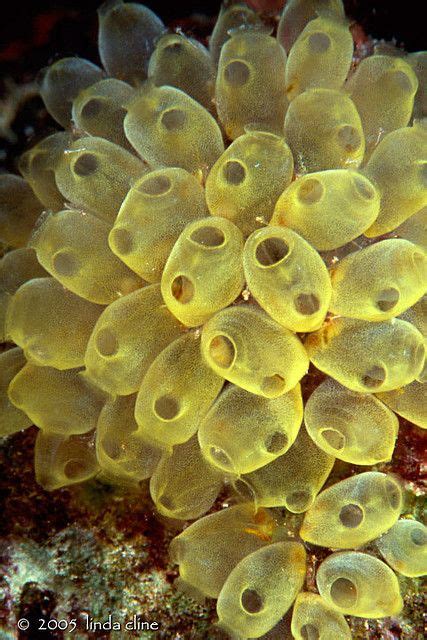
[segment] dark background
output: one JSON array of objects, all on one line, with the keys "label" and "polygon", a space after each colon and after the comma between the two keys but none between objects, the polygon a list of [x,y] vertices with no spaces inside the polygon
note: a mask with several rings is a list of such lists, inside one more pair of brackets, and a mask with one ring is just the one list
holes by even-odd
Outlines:
[{"label": "dark background", "polygon": [[[38,68],[53,58],[71,54],[86,55],[97,60],[96,41],[97,17],[96,12],[100,0],[9,0],[3,4],[0,16],[0,74],[18,72],[22,69],[23,63],[28,73],[35,73]],[[421,0],[407,0],[403,2],[393,2],[393,0],[344,0],[347,15],[361,24],[367,34],[375,38],[389,40],[395,38],[398,44],[403,44],[409,52],[425,48],[425,21],[422,17],[422,7]],[[217,0],[179,0],[175,2],[162,0],[146,0],[145,4],[157,13],[167,25],[192,14],[197,14],[212,17],[217,15],[221,2]],[[269,4],[278,4],[274,0]]]},{"label": "dark background", "polygon": [[[78,55],[99,63],[96,41],[98,23],[96,11],[102,0],[7,0],[2,7],[0,15],[0,102],[11,91],[6,83],[11,80],[19,84],[33,81],[40,69],[58,58],[71,55]],[[395,39],[398,46],[403,46],[408,52],[426,48],[421,0],[407,0],[399,3],[392,0],[344,0],[347,16],[359,23],[367,35],[388,41]],[[157,13],[170,28],[181,27],[185,33],[194,35],[203,40],[211,31],[221,4],[220,0],[178,0],[174,2],[162,0],[146,0],[145,4]],[[41,107],[40,98],[34,98],[23,103],[13,124],[14,140],[2,138],[0,130],[0,168],[15,171],[15,157],[27,146],[56,127]],[[253,0],[258,5],[277,6],[281,0]]]}]

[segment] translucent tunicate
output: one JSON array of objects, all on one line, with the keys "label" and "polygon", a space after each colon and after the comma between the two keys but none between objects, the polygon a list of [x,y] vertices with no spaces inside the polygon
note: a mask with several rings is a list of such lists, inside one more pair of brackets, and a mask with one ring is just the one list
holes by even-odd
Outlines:
[{"label": "translucent tunicate", "polygon": [[206,199],[211,215],[226,217],[239,227],[246,236],[263,224],[269,222],[276,202],[279,196],[290,183],[293,175],[293,160],[291,152],[283,138],[267,132],[252,131],[240,136],[228,147],[211,169],[206,182]]},{"label": "translucent tunicate", "polygon": [[197,178],[180,167],[159,169],[151,172],[135,183],[125,198],[109,236],[109,244],[112,250],[123,262],[149,282],[159,282],[167,259],[177,239],[188,223],[208,215],[203,188]]},{"label": "translucent tunicate", "polygon": [[95,429],[100,411],[106,399],[106,395],[93,386],[88,384],[77,369],[62,371],[49,367],[39,367],[28,363],[20,370],[10,383],[8,392],[11,402],[18,408],[25,412],[34,424],[44,431],[68,436],[72,434],[83,434]]},{"label": "translucent tunicate", "polygon": [[298,233],[319,251],[326,251],[345,245],[365,231],[374,221],[379,213],[380,203],[380,194],[371,182],[363,175],[355,171],[344,169],[337,169],[310,173],[292,182],[285,190],[277,201],[271,221],[272,225],[289,227]]},{"label": "translucent tunicate", "polygon": [[235,489],[245,497],[250,497],[258,506],[269,507],[284,507],[294,513],[302,513],[310,507],[316,496],[330,474],[335,458],[318,448],[307,434],[303,427],[299,432],[295,442],[286,453],[267,465],[235,481]]},{"label": "translucent tunicate", "polygon": [[405,320],[413,324],[421,333],[427,339],[427,293],[414,305],[409,309],[404,312],[401,316],[401,319]]},{"label": "translucent tunicate", "polygon": [[191,223],[185,228],[172,249],[163,271],[161,282],[161,288],[164,301],[171,312],[184,324],[192,327],[201,325],[219,311],[233,302],[242,290],[244,283],[244,275],[242,265],[243,237],[241,231],[231,222],[224,218],[211,216]]},{"label": "translucent tunicate", "polygon": [[112,78],[108,78],[95,83],[80,92],[73,102],[72,111],[72,119],[77,128],[93,136],[104,138],[116,144],[127,147],[129,144],[125,136],[123,123],[126,112],[124,105],[130,100],[134,93],[133,88],[125,82]]},{"label": "translucent tunicate", "polygon": [[23,247],[27,242],[35,223],[42,211],[42,205],[35,196],[31,188],[20,176],[4,173],[0,175],[0,240],[7,245],[13,247]]},{"label": "translucent tunicate", "polygon": [[208,511],[214,502],[222,486],[222,475],[205,461],[201,453],[196,436],[184,443],[173,446],[173,451],[164,453],[150,480],[150,494],[157,509],[161,514],[171,518],[185,520],[198,518]]},{"label": "translucent tunicate", "polygon": [[277,39],[287,52],[289,52],[296,40],[308,23],[319,16],[323,16],[327,18],[339,20],[345,17],[344,7],[342,0],[288,0],[285,4],[278,26]]},{"label": "translucent tunicate", "polygon": [[35,278],[23,284],[12,297],[9,303],[6,316],[6,335],[22,348],[27,359],[33,363],[42,366],[56,367],[58,369],[70,369],[83,365],[86,347],[90,336],[103,308],[79,297],[65,288],[53,278]]},{"label": "translucent tunicate", "polygon": [[73,142],[64,152],[55,172],[56,182],[62,194],[76,207],[92,213],[108,222],[113,223],[117,215],[124,198],[135,181],[147,172],[147,166],[133,155],[121,147],[102,138],[96,137],[84,137]]},{"label": "translucent tunicate", "polygon": [[224,150],[224,145],[220,129],[215,119],[203,106],[178,88],[165,86],[157,88],[152,80],[146,82],[141,90],[127,106],[128,112],[123,123],[127,138],[140,155],[155,169],[163,166],[180,167],[190,172],[200,172],[205,175]]},{"label": "translucent tunicate", "polygon": [[198,433],[199,442],[203,454],[210,463],[226,472],[236,474],[248,473],[269,463],[289,449],[297,436],[301,424],[303,408],[300,385],[277,398],[270,399],[255,395],[233,385],[229,385],[218,398],[202,421]]},{"label": "translucent tunicate", "polygon": [[381,197],[380,211],[378,217],[364,234],[369,237],[375,237],[386,233],[394,229],[412,215],[427,205],[426,151],[427,139],[427,128],[420,122],[414,122],[413,126],[399,129],[388,134],[375,149],[363,171],[379,190]]},{"label": "translucent tunicate", "polygon": [[246,4],[242,3],[238,3],[227,6],[222,3],[218,17],[209,40],[209,48],[214,65],[217,66],[219,61],[221,50],[225,42],[229,40],[232,35],[241,31],[254,30],[259,30],[263,28],[263,23],[260,16]]},{"label": "translucent tunicate", "polygon": [[146,77],[149,59],[157,40],[164,31],[165,27],[159,17],[146,6],[136,3],[119,0],[107,0],[98,9],[99,24],[98,39],[99,54],[103,65],[111,76],[136,84]]},{"label": "translucent tunicate", "polygon": [[55,178],[55,171],[65,151],[71,143],[71,135],[67,132],[58,132],[44,138],[38,143],[22,154],[18,162],[18,167],[21,173],[37,197],[47,210],[58,211],[64,208],[65,199],[58,188]]},{"label": "translucent tunicate", "polygon": [[0,353],[0,437],[6,436],[31,426],[32,422],[28,416],[22,411],[13,405],[8,396],[7,392],[10,382],[18,373],[27,362],[21,348],[15,347]]},{"label": "translucent tunicate", "polygon": [[395,318],[381,322],[374,323],[350,318],[335,317],[328,321],[319,331],[309,334],[304,342],[309,356],[314,365],[351,390],[370,393],[380,391],[388,391],[410,383],[416,378],[423,368],[425,356],[424,339],[420,332],[408,322]]},{"label": "translucent tunicate", "polygon": [[348,26],[344,20],[340,20],[335,16],[325,15],[309,21],[297,39],[289,53],[286,68],[286,91],[288,99],[292,100],[303,91],[317,87],[333,89],[340,89],[344,82],[349,71],[353,55],[353,39]]},{"label": "translucent tunicate", "polygon": [[35,250],[29,247],[23,247],[7,252],[0,260],[0,291],[5,291],[12,295],[16,292],[21,285],[34,278],[40,278],[48,276],[48,274],[39,262]]},{"label": "translucent tunicate", "polygon": [[220,627],[242,637],[257,638],[270,630],[288,610],[303,585],[306,568],[306,554],[302,543],[291,541],[275,543],[255,551],[241,560],[229,575],[218,597],[217,606]]},{"label": "translucent tunicate", "polygon": [[423,524],[415,520],[405,519],[400,520],[388,531],[377,540],[376,544],[381,554],[388,564],[396,571],[404,576],[413,577],[424,576],[427,572],[427,527]]},{"label": "translucent tunicate", "polygon": [[107,304],[124,295],[142,286],[142,280],[112,253],[108,245],[108,236],[110,228],[107,222],[82,211],[67,209],[54,214],[46,215],[33,234],[30,243],[36,250],[38,259],[51,275],[65,287],[79,296],[96,303]]},{"label": "translucent tunicate", "polygon": [[397,414],[422,428],[427,429],[427,380],[421,380],[421,375],[418,380],[416,380],[407,385],[397,389],[383,393],[378,393],[378,398]]},{"label": "translucent tunicate", "polygon": [[178,88],[183,91],[211,112],[213,108],[213,100],[215,77],[214,67],[208,50],[198,41],[178,33],[164,35],[157,43],[156,47],[150,59],[148,70],[148,75],[158,87],[166,85]]},{"label": "translucent tunicate", "polygon": [[274,527],[274,522],[267,510],[262,509],[255,511],[253,504],[245,504],[230,507],[204,517],[187,527],[183,532],[173,539],[170,548],[171,561],[179,565],[180,581],[191,587],[199,593],[212,598],[217,598],[225,581],[232,570],[244,557],[269,543]]},{"label": "translucent tunicate", "polygon": [[319,546],[346,549],[359,547],[374,539],[386,531],[396,523],[402,508],[402,492],[399,484],[393,476],[374,471],[357,474],[341,481],[329,487],[317,495],[313,503],[306,513],[300,532],[300,537],[305,541]]},{"label": "translucent tunicate", "polygon": [[35,443],[35,454],[34,461],[36,480],[46,491],[52,491],[73,484],[83,482],[96,475],[99,469],[95,453],[94,438],[94,433],[79,435],[68,435],[62,433],[39,431]]},{"label": "translucent tunicate", "polygon": [[223,46],[219,62],[215,93],[215,100],[219,118],[228,137],[233,140],[245,133],[246,127],[253,129],[270,132],[281,135],[283,131],[283,123],[287,105],[285,89],[285,76],[286,54],[274,38],[264,33],[253,31],[242,31],[232,36]]},{"label": "translucent tunicate", "polygon": [[81,90],[104,78],[104,71],[90,61],[76,57],[61,58],[55,62],[50,66],[44,69],[39,80],[39,87],[41,96],[48,112],[59,124],[65,128],[69,128],[71,121],[71,111],[72,103]]},{"label": "translucent tunicate", "polygon": [[305,350],[298,337],[285,328],[278,325],[262,311],[252,306],[234,306],[220,311],[204,325],[202,332],[202,352],[206,360],[213,370],[231,382],[253,393],[271,398],[279,396],[293,388],[308,370],[308,360]]},{"label": "translucent tunicate", "polygon": [[372,55],[361,60],[354,73],[349,79],[346,85],[346,89],[351,97],[360,115],[364,131],[367,151],[369,153],[387,133],[407,125],[411,117],[415,96],[418,86],[417,77],[408,63],[398,56]]},{"label": "translucent tunicate", "polygon": [[422,249],[406,240],[393,238],[384,240],[347,255],[334,266],[331,272],[332,288],[331,311],[338,315],[363,319],[375,322],[388,319],[398,315],[416,303],[427,290],[427,256]]},{"label": "translucent tunicate", "polygon": [[371,465],[390,460],[392,456],[399,427],[398,419],[387,407],[374,396],[370,394],[352,391],[342,386],[333,379],[327,379],[313,391],[305,405],[304,420],[308,433],[318,447],[341,460],[358,465]]},{"label": "translucent tunicate", "polygon": [[297,171],[302,174],[329,169],[350,168],[357,169],[363,160],[365,145],[362,124],[355,105],[345,93],[337,90],[320,88],[310,89],[297,96],[290,104],[285,119],[285,138],[293,153]]},{"label": "translucent tunicate", "polygon": [[151,476],[160,460],[162,450],[141,438],[136,433],[138,426],[134,418],[135,400],[135,395],[119,396],[106,402],[100,413],[96,430],[96,453],[98,462],[107,478],[119,483],[123,482],[136,483]]},{"label": "translucent tunicate", "polygon": [[359,617],[370,618],[381,618],[396,615],[401,611],[403,604],[397,579],[392,570],[380,560],[370,555],[359,552],[349,551],[335,553],[331,555],[322,562],[317,573],[317,586],[322,597],[329,604],[342,613]]},{"label": "translucent tunicate", "polygon": [[149,285],[113,302],[103,311],[90,337],[85,356],[86,374],[99,386],[112,394],[125,395],[135,393],[140,387],[143,377],[151,363],[162,350],[180,334],[180,325],[165,306],[158,285]]},{"label": "translucent tunicate", "polygon": [[427,80],[427,51],[411,52],[405,57],[405,61],[409,63],[417,76],[418,82],[418,90],[415,96],[414,102],[413,117],[420,119],[427,116],[427,94],[426,90]]},{"label": "translucent tunicate", "polygon": [[322,597],[315,593],[307,592],[303,592],[298,595],[294,603],[292,619],[291,625],[292,635],[295,640],[331,640],[335,638],[342,640],[351,640],[352,637],[350,629],[343,615],[330,606]]},{"label": "translucent tunicate", "polygon": [[250,291],[260,305],[274,321],[295,332],[312,331],[320,327],[328,310],[332,290],[328,271],[322,259],[312,246],[290,228],[268,226],[253,232],[246,242],[243,254],[243,265],[247,283]]},{"label": "translucent tunicate", "polygon": [[397,236],[420,246],[423,250],[427,252],[427,206],[422,209],[408,218],[394,230]]},{"label": "translucent tunicate", "polygon": [[200,339],[194,333],[186,333],[174,341],[161,352],[153,362],[145,375],[137,397],[135,415],[139,428],[138,432],[142,437],[169,447],[186,441],[195,434],[203,418],[220,391],[223,384],[223,378],[214,373],[202,358],[200,350]]}]

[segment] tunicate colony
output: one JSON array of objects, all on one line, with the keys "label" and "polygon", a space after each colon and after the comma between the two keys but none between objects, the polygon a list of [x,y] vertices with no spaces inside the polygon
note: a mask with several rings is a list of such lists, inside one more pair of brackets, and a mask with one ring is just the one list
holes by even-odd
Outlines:
[{"label": "tunicate colony", "polygon": [[[427,153],[425,53],[389,55],[377,53],[355,62],[353,40],[341,1],[288,0],[275,38],[260,16],[243,3],[223,6],[207,47],[182,33],[168,33],[161,20],[143,5],[112,0],[99,8],[99,52],[104,69],[77,57],[58,60],[43,72],[39,89],[47,110],[63,129],[38,142],[19,159],[19,175],[0,175],[0,237],[6,249],[0,263],[0,336],[6,345],[0,356],[0,435],[8,435],[34,424],[39,427],[35,450],[36,480],[48,491],[97,476],[108,483],[135,484],[147,479],[157,512],[174,520],[195,520],[171,542],[171,559],[179,565],[179,583],[191,593],[217,599],[218,624],[234,638],[258,638],[274,627],[291,607],[293,638],[326,640],[352,637],[344,615],[374,618],[398,615],[403,605],[396,572],[413,578],[427,572],[427,527],[405,514],[400,478],[369,467],[392,459],[401,416],[426,429],[425,371],[427,260],[426,248]],[[304,590],[307,544],[334,550],[317,568],[317,593]],[[333,484],[328,480],[335,460],[367,468]],[[310,363],[325,375],[303,406],[302,393]],[[231,494],[230,507],[206,515],[225,486]],[[286,515],[301,514],[299,537],[287,537]]]}]

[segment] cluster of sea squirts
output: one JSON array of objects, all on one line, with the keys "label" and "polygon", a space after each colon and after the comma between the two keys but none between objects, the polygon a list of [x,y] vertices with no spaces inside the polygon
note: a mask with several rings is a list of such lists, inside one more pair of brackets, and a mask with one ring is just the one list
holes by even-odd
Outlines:
[{"label": "cluster of sea squirts", "polygon": [[[336,459],[368,467],[391,459],[399,427],[398,414],[422,428],[427,428],[425,385],[427,202],[426,53],[377,52],[355,64],[353,39],[340,0],[288,0],[274,37],[259,15],[242,3],[223,6],[207,47],[182,33],[168,33],[160,19],[143,5],[112,0],[99,8],[99,50],[104,69],[78,57],[58,60],[43,72],[39,88],[47,110],[64,129],[38,142],[19,159],[20,175],[0,175],[0,236],[7,250],[0,263],[0,336],[7,345],[0,356],[0,435],[8,435],[35,423],[39,428],[34,455],[37,481],[48,491],[97,476],[112,482],[136,484],[147,478],[155,508],[170,519],[195,521],[172,541],[171,552],[187,590],[217,599],[218,624],[236,638],[258,638],[270,630],[293,605],[292,632],[296,639],[351,638],[345,615],[378,618],[399,614],[403,604],[395,571],[406,576],[421,576],[427,569],[426,526],[403,514],[400,479],[374,469],[353,475],[322,490]],[[306,568],[305,542],[333,550],[317,569],[317,593],[303,591]],[[310,363],[326,375],[303,406],[301,389]],[[276,509],[303,515],[298,538],[288,539]],[[225,484],[235,495],[234,505],[206,516]],[[374,540],[378,555],[363,549]]]}]

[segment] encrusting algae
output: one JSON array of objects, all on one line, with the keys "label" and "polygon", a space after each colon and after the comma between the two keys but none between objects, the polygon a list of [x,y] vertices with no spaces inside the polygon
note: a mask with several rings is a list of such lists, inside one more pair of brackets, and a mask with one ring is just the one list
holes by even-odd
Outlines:
[{"label": "encrusting algae", "polygon": [[[352,637],[345,617],[378,618],[400,615],[403,603],[396,573],[415,578],[427,572],[427,530],[423,524],[406,516],[399,478],[370,466],[391,460],[399,428],[398,414],[427,429],[425,374],[427,259],[425,240],[427,131],[422,99],[426,74],[421,53],[395,56],[376,53],[355,64],[353,42],[341,1],[290,0],[283,11],[275,38],[261,16],[242,3],[223,6],[207,47],[181,33],[168,33],[160,19],[142,4],[110,0],[99,8],[99,50],[104,69],[78,57],[58,60],[43,72],[39,89],[47,110],[63,129],[34,145],[18,161],[21,175],[0,175],[0,239],[7,249],[0,263],[0,435],[7,436],[34,424],[39,428],[35,451],[36,480],[49,491],[97,476],[105,482],[136,486],[148,478],[153,505],[164,518],[193,522],[171,541],[171,558],[179,567],[181,587],[198,596],[217,599],[218,626],[235,639],[261,638],[293,607],[291,628],[294,639],[326,640]],[[317,567],[317,593],[305,590],[306,554],[318,546],[333,550]],[[332,484],[327,481],[336,460],[363,466],[363,470]],[[309,363],[326,375],[303,404]],[[225,486],[230,493],[230,506],[205,516]],[[298,539],[288,536],[288,514],[302,514]]]}]

